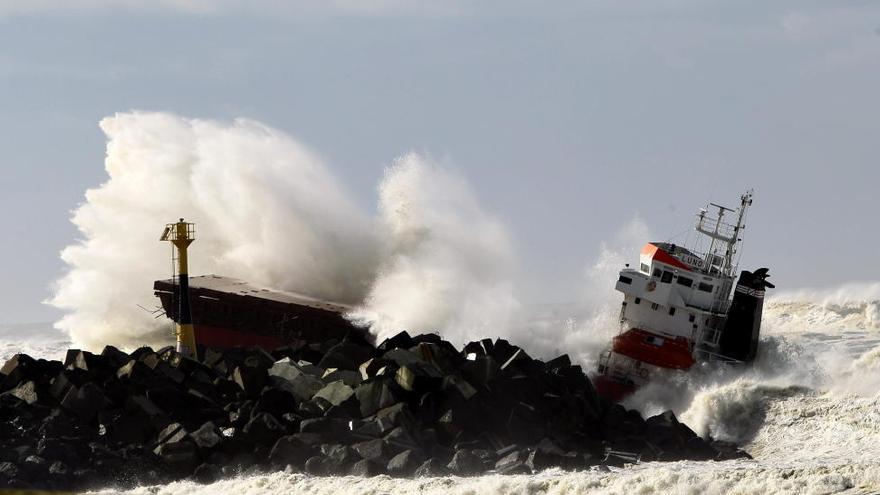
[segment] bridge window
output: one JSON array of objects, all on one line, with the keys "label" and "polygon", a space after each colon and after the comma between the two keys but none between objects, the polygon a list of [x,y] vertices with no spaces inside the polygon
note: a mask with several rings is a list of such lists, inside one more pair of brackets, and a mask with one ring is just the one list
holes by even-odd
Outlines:
[{"label": "bridge window", "polygon": [[673,273],[668,271],[663,271],[661,278],[661,283],[671,283],[673,277]]},{"label": "bridge window", "polygon": [[711,293],[713,291],[714,287],[713,285],[704,283],[701,282],[698,287],[699,290],[705,292]]},{"label": "bridge window", "polygon": [[655,268],[653,274],[654,277],[660,277],[661,275],[661,271],[659,268]]},{"label": "bridge window", "polygon": [[694,322],[695,320],[695,316],[694,314],[690,314],[689,317],[689,322]]},{"label": "bridge window", "polygon": [[634,299],[634,303],[638,305],[639,303],[640,305],[641,299],[638,297],[637,297]]},{"label": "bridge window", "polygon": [[650,273],[650,268],[647,264],[641,263],[640,266],[641,271],[645,273]]},{"label": "bridge window", "polygon": [[675,314],[676,310],[676,308],[674,307],[670,307],[668,312],[670,316],[673,316]]},{"label": "bridge window", "polygon": [[628,277],[621,275],[619,278],[619,282],[625,283],[626,284],[630,284],[632,283],[632,279],[629,277]]},{"label": "bridge window", "polygon": [[677,283],[683,286],[687,287],[691,287],[693,283],[693,280],[687,277],[679,276],[677,279]]}]

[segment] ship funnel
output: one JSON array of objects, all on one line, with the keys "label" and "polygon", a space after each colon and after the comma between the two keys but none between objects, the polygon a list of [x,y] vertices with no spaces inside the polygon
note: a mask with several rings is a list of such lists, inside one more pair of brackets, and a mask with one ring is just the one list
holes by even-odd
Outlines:
[{"label": "ship funnel", "polygon": [[182,217],[178,222],[166,225],[159,240],[171,242],[175,246],[178,277],[179,303],[177,315],[176,333],[177,343],[177,352],[188,357],[197,358],[197,354],[191,312],[189,294],[188,259],[188,247],[195,239],[195,231],[194,224],[185,222]]},{"label": "ship funnel", "polygon": [[766,289],[776,287],[765,279],[769,276],[767,268],[760,268],[752,272],[744,270],[740,274],[724,327],[719,342],[719,353],[728,358],[739,361],[748,362],[752,361],[756,356],[760,331],[763,303]]}]

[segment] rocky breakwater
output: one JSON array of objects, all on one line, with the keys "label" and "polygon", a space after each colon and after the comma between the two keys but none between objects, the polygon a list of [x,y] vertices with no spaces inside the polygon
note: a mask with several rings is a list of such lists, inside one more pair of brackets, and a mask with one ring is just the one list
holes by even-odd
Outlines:
[{"label": "rocky breakwater", "polygon": [[404,332],[375,346],[359,341],[328,342],[298,348],[281,348],[270,354],[259,348],[206,351],[201,362],[180,356],[172,349],[140,348],[129,354],[108,346],[99,354],[70,349],[64,363],[16,355],[5,364],[0,375],[0,487],[67,489],[161,483],[186,477],[205,483],[245,471],[287,469],[316,475],[403,476],[472,475],[487,473],[531,473],[555,466],[570,470],[651,460],[706,460],[748,456],[731,445],[702,439],[669,412],[649,418],[598,397],[588,377],[564,355],[545,362],[530,357],[526,351],[503,340],[470,342],[461,351],[435,335],[411,336]]}]

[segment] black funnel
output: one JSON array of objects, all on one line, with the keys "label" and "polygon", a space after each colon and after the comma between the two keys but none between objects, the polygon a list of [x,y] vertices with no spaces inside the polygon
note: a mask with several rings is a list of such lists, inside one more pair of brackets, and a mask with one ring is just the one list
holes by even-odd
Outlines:
[{"label": "black funnel", "polygon": [[733,298],[719,343],[719,353],[724,356],[738,361],[751,362],[756,356],[760,332],[763,303],[766,288],[776,287],[765,279],[769,276],[767,268],[760,268],[752,272],[742,271],[736,286]]}]

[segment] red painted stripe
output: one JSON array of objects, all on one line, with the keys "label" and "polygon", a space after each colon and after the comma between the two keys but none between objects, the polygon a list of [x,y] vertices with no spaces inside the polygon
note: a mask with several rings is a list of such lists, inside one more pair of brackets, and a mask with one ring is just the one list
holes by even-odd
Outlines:
[{"label": "red painted stripe", "polygon": [[682,262],[667,252],[652,243],[648,243],[642,249],[641,253],[650,256],[652,260],[667,264],[688,271],[693,271],[692,268]]},{"label": "red painted stripe", "polygon": [[194,325],[194,332],[197,345],[222,349],[240,346],[242,347],[259,346],[267,351],[271,351],[285,344],[283,340],[277,337],[263,335],[252,333],[237,331],[229,328],[203,325]]}]

